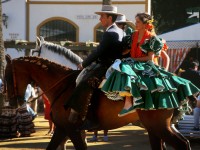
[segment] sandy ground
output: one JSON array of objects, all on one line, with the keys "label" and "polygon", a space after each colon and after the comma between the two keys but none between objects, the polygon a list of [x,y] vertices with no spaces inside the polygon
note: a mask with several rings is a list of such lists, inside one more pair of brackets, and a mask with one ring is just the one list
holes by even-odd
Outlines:
[{"label": "sandy ground", "polygon": [[[88,142],[88,150],[151,150],[150,145],[148,139],[148,135],[146,131],[142,128],[136,126],[128,125],[121,128],[113,130],[110,130],[108,134],[109,136],[109,141],[104,143],[103,138],[103,133],[101,130],[99,133],[99,137],[98,142]],[[34,121],[35,125],[36,133],[32,134],[31,137],[21,137],[17,138],[0,140],[0,150],[17,150],[15,149],[22,150],[44,150],[47,146],[49,142],[51,137],[45,135],[48,131],[48,122],[42,118],[44,117],[40,115]],[[192,150],[199,150],[200,148],[200,139],[192,139],[191,142]],[[72,143],[69,140],[67,144],[67,150],[74,150]],[[93,133],[88,131],[87,136],[87,140],[91,139]],[[172,150],[171,146],[167,146],[168,150]]]}]

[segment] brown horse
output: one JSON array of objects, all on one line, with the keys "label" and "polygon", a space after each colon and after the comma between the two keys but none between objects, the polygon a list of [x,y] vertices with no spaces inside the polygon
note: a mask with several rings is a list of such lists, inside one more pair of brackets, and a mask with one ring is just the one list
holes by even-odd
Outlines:
[{"label": "brown horse", "polygon": [[[35,81],[39,86],[45,93],[49,99],[51,104],[52,112],[52,119],[56,126],[55,132],[47,148],[49,150],[55,150],[62,141],[67,137],[69,137],[77,150],[86,150],[87,146],[84,139],[82,137],[82,132],[77,129],[78,125],[71,124],[68,121],[69,110],[65,110],[63,106],[64,103],[72,92],[75,87],[75,80],[79,72],[62,66],[41,58],[35,57],[23,57],[16,59],[11,60],[10,57],[6,56],[7,63],[6,70],[5,74],[7,85],[8,98],[12,101],[12,99],[22,100],[25,92],[26,87],[31,81]],[[141,110],[137,110],[137,113],[133,113],[123,117],[118,117],[118,112],[122,109],[124,104],[123,101],[118,101],[116,102],[108,99],[100,90],[96,90],[96,91],[93,95],[89,109],[88,116],[91,114],[95,115],[100,124],[100,129],[112,129],[124,126],[131,122],[137,121],[139,116],[139,118],[145,127],[148,132],[151,146],[152,150],[162,150],[163,146],[162,141],[164,141],[172,146],[178,150],[189,150],[190,146],[189,142],[184,138],[173,130],[171,126],[171,120],[174,109],[147,110],[149,111]]]}]

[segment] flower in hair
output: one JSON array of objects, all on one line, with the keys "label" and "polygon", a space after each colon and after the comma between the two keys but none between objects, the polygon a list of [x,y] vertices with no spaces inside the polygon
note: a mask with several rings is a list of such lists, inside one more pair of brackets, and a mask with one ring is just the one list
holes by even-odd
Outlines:
[{"label": "flower in hair", "polygon": [[150,31],[154,28],[153,24],[149,23],[147,25],[146,23],[146,28],[149,32]]},{"label": "flower in hair", "polygon": [[153,17],[152,19],[147,21],[148,24],[152,24],[154,21]]}]

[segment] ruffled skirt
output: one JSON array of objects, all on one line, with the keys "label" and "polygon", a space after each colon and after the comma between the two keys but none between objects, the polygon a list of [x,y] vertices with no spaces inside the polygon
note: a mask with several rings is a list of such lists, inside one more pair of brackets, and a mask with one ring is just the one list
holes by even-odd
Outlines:
[{"label": "ruffled skirt", "polygon": [[131,58],[127,58],[122,60],[118,60],[111,66],[107,72],[106,77],[107,75],[107,80],[101,89],[104,93],[105,92],[108,98],[114,100],[123,100],[125,96],[133,96],[134,104],[135,108],[146,109],[148,110],[153,109],[163,109],[178,108],[185,101],[187,96],[190,96],[198,93],[199,89],[193,84],[188,80],[177,76],[172,73],[166,71],[162,68],[158,66],[154,65],[154,63],[150,61],[148,62],[141,62],[135,61]]}]

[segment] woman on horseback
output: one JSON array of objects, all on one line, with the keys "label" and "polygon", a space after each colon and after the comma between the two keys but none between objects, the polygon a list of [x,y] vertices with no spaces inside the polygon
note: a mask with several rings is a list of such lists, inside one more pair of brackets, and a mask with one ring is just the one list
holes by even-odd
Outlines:
[{"label": "woman on horseback", "polygon": [[131,49],[124,52],[126,54],[127,52],[130,53],[131,58],[126,58],[122,60],[117,60],[110,68],[107,72],[107,80],[102,89],[106,94],[108,98],[115,100],[124,100],[125,98],[125,103],[124,107],[118,116],[124,116],[135,111],[137,109],[144,109],[148,110],[157,109],[170,109],[179,107],[180,102],[186,101],[186,97],[198,92],[200,90],[189,81],[179,77],[175,76],[171,73],[166,71],[167,70],[158,66],[154,63],[155,57],[161,56],[161,51],[167,46],[163,44],[162,40],[157,37],[153,29],[153,25],[152,24],[153,20],[151,16],[145,13],[138,13],[135,18],[136,20],[136,31],[132,34],[131,39],[130,45]]}]

